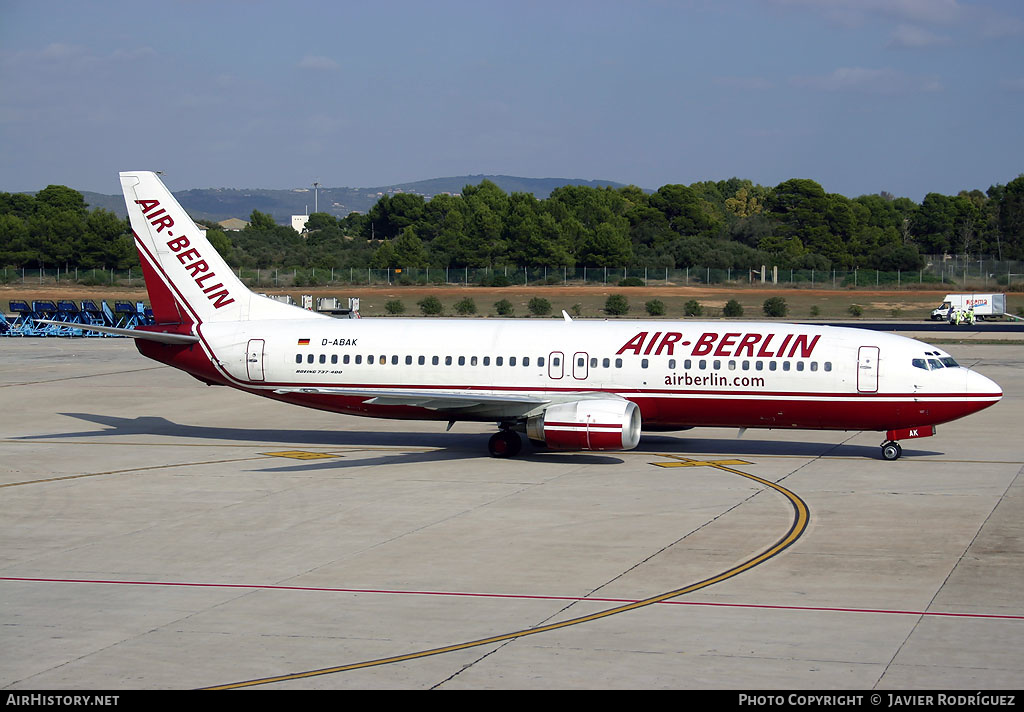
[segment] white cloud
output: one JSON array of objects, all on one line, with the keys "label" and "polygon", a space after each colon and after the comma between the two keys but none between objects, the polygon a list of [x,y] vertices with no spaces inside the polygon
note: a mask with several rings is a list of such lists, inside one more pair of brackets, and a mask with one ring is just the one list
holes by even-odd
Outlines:
[{"label": "white cloud", "polygon": [[849,91],[873,94],[900,94],[927,91],[940,91],[944,88],[936,78],[913,76],[891,68],[873,69],[859,67],[837,68],[830,75],[818,76],[794,77],[791,82],[796,86],[821,91]]},{"label": "white cloud", "polygon": [[757,91],[770,90],[775,88],[775,83],[766,78],[753,76],[749,77],[718,77],[713,80],[716,85],[747,91]]},{"label": "white cloud", "polygon": [[311,55],[306,55],[296,66],[301,69],[320,71],[337,71],[341,66],[334,60],[328,57]]},{"label": "white cloud", "polygon": [[938,35],[922,27],[914,25],[899,25],[893,34],[887,46],[891,48],[914,49],[919,49],[944,46],[951,44],[952,40],[948,36]]}]

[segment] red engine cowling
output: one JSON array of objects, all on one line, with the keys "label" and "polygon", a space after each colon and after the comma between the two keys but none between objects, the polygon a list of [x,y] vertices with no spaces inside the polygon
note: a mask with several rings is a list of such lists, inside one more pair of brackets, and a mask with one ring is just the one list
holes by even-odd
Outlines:
[{"label": "red engine cowling", "polygon": [[549,448],[563,450],[632,450],[639,442],[641,430],[641,412],[635,403],[622,399],[592,399],[552,405],[540,415],[527,420],[527,435],[532,440],[543,441]]}]

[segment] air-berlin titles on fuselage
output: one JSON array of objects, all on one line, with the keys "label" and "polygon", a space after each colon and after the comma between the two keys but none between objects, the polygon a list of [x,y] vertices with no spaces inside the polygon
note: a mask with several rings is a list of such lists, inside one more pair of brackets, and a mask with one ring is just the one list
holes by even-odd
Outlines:
[{"label": "air-berlin titles on fuselage", "polygon": [[[726,357],[775,358],[810,358],[821,335],[787,334],[778,342],[776,333],[704,332],[693,344],[690,356],[705,356],[709,355]],[[690,346],[691,341],[681,341],[683,334],[678,332],[643,332],[636,334],[617,351],[616,356],[630,351],[636,355],[674,355],[675,345]]]},{"label": "air-berlin titles on fuselage", "polygon": [[[199,288],[218,309],[235,301],[223,283],[218,282],[215,274],[197,250],[190,246],[190,241],[183,235],[175,238],[170,228],[174,226],[174,221],[157,200],[134,200],[140,207],[147,220],[161,233],[167,230],[167,237],[173,237],[166,244],[189,273]],[[207,286],[203,285],[211,280],[216,283]]]}]

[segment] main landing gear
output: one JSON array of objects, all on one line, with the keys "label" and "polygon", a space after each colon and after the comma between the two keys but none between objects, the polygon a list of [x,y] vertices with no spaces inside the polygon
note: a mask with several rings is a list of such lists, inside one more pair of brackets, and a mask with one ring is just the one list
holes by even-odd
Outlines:
[{"label": "main landing gear", "polygon": [[508,427],[504,427],[498,432],[491,436],[488,443],[488,448],[491,456],[499,458],[508,458],[515,457],[520,451],[522,447],[522,440],[518,433],[512,430]]},{"label": "main landing gear", "polygon": [[898,459],[902,454],[902,448],[898,442],[887,440],[881,444],[883,459],[892,461]]}]

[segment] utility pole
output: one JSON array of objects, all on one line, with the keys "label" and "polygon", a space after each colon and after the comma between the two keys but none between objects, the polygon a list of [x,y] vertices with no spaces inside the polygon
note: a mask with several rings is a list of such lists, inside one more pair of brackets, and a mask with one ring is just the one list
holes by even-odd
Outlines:
[{"label": "utility pole", "polygon": [[318,189],[320,185],[319,181],[315,181],[312,185],[315,190],[315,207],[314,212],[318,212]]}]

